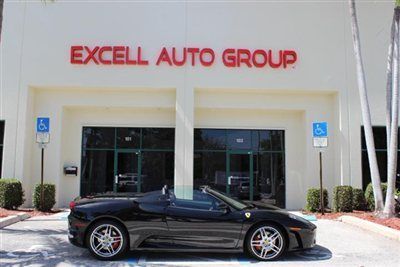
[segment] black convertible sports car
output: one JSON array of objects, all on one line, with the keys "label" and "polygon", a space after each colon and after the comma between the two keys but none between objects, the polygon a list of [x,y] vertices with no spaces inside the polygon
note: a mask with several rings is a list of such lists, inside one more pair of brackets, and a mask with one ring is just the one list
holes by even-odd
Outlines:
[{"label": "black convertible sports car", "polygon": [[300,217],[271,206],[264,206],[244,203],[229,197],[218,191],[205,187],[193,191],[193,195],[185,198],[177,198],[173,191],[165,187],[161,190],[142,194],[135,194],[127,196],[115,195],[107,195],[85,198],[70,203],[71,212],[68,218],[69,224],[69,241],[78,246],[87,247],[94,256],[102,260],[110,260],[122,256],[126,250],[173,250],[223,252],[236,252],[245,251],[258,260],[273,260],[281,256],[285,251],[310,248],[315,245],[316,231],[316,226],[308,221]]}]

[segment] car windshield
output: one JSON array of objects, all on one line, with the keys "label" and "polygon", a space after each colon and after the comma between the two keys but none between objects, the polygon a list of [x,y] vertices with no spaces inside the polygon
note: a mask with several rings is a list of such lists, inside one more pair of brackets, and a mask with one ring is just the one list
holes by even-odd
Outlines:
[{"label": "car windshield", "polygon": [[209,188],[208,187],[208,191],[218,198],[222,200],[228,204],[236,209],[241,210],[254,206],[251,204],[247,204],[243,202],[232,198],[228,196],[223,193],[213,189]]}]

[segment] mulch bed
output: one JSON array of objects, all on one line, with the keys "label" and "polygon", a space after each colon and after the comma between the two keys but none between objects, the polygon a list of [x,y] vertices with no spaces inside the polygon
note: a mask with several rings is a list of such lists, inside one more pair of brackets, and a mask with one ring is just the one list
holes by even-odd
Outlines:
[{"label": "mulch bed", "polygon": [[11,215],[15,215],[19,213],[24,212],[30,214],[31,217],[36,216],[51,215],[62,211],[63,210],[57,209],[53,210],[49,212],[43,212],[32,209],[24,208],[20,208],[16,210],[10,210],[2,208],[0,208],[0,218],[6,217]]},{"label": "mulch bed", "polygon": [[333,212],[325,213],[325,216],[320,213],[313,214],[319,219],[324,219],[335,220],[339,218],[341,216],[346,215],[353,216],[379,224],[385,226],[398,230],[400,230],[400,217],[387,219],[383,218],[379,218],[375,217],[373,212],[359,211],[354,211],[350,213],[337,213]]}]

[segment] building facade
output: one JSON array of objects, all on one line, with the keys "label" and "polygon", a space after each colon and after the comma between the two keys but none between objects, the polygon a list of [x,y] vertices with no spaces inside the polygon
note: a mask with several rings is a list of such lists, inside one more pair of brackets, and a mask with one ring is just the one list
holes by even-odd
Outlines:
[{"label": "building facade", "polygon": [[[40,181],[40,149],[36,141],[36,118],[50,117],[50,142],[45,149],[44,180],[56,184],[56,206],[65,207],[75,196],[110,191],[126,191],[143,192],[161,188],[164,183],[173,186],[178,194],[189,198],[193,186],[207,184],[244,199],[260,200],[290,209],[304,208],[306,190],[319,185],[318,149],[313,147],[312,122],[328,122],[328,147],[323,150],[323,169],[324,185],[331,192],[334,185],[365,186],[363,171],[362,125],[347,1],[322,1],[318,2],[290,1],[256,3],[234,2],[119,2],[44,2],[5,1],[1,53],[1,81],[0,118],[4,134],[1,177],[18,177],[23,183],[27,200],[26,205],[30,206],[33,186]],[[369,94],[374,125],[383,126],[385,122],[385,79],[386,59],[393,3],[382,1],[357,3]],[[67,175],[65,169],[77,166],[77,175]]]}]

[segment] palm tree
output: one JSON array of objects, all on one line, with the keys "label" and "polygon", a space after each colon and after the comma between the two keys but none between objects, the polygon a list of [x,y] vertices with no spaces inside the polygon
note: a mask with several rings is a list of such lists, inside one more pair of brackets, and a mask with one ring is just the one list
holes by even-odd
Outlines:
[{"label": "palm tree", "polygon": [[386,114],[387,140],[388,157],[387,174],[387,181],[388,185],[387,189],[385,206],[383,212],[384,217],[395,217],[395,202],[394,198],[396,182],[397,165],[398,133],[399,98],[399,71],[400,49],[399,44],[400,32],[399,28],[400,24],[400,1],[396,0],[394,11],[391,34],[388,57],[388,66],[387,87],[386,89],[387,93]]},{"label": "palm tree", "polygon": [[364,126],[365,136],[366,143],[372,183],[375,201],[375,210],[376,214],[380,214],[383,209],[383,196],[380,183],[381,181],[376,158],[375,146],[372,129],[371,118],[368,98],[366,86],[365,74],[361,52],[359,32],[356,10],[355,4],[355,0],[349,0],[351,20],[352,35],[353,39],[354,51],[356,62],[357,80],[360,98],[360,101],[362,113],[362,118]]}]

